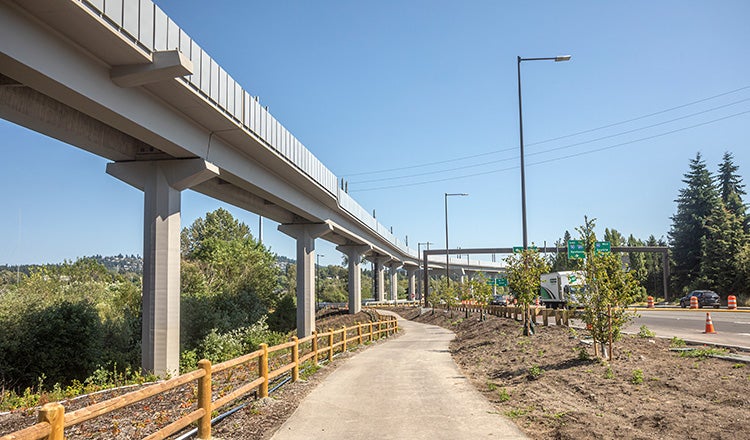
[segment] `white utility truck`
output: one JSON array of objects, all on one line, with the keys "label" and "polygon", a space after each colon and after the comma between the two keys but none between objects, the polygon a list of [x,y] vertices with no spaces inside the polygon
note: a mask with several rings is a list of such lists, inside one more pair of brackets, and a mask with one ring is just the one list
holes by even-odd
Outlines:
[{"label": "white utility truck", "polygon": [[548,307],[554,308],[575,307],[579,305],[577,294],[585,287],[583,272],[575,271],[561,271],[541,275],[541,284],[540,299],[541,303]]}]

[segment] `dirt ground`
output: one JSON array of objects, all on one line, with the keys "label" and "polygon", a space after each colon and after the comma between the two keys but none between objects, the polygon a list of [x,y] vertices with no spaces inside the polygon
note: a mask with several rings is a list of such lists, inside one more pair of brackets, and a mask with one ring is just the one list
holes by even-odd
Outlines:
[{"label": "dirt ground", "polygon": [[[531,338],[521,336],[521,324],[511,319],[490,316],[483,322],[475,312],[467,319],[462,312],[451,315],[441,310],[419,316],[419,309],[397,309],[405,318],[449,328],[458,334],[450,348],[454,358],[464,373],[500,413],[512,419],[531,439],[750,439],[750,365],[712,358],[687,358],[669,350],[670,341],[629,336],[615,344],[615,359],[611,364],[583,357],[580,352],[593,356],[592,346],[581,343],[587,332],[563,327],[537,327],[537,334]],[[242,439],[268,439],[295,410],[304,397],[350,356],[368,346],[340,356],[304,380],[283,386],[269,398],[259,401],[248,398],[247,405],[215,426],[212,434],[225,440]],[[138,438],[154,431],[156,421],[193,398],[193,390],[181,390],[173,395],[119,412],[112,418],[89,422],[75,430],[66,430],[66,438]],[[34,423],[34,411],[17,411],[7,415],[0,415],[0,436]],[[331,314],[317,324],[321,329],[364,322],[366,317]],[[642,374],[642,382],[637,379],[639,370]],[[88,398],[75,404],[81,406]],[[386,339],[375,343],[388,343]]]},{"label": "dirt ground", "polygon": [[402,309],[398,312],[406,318],[450,328],[458,334],[450,347],[453,357],[461,369],[499,412],[511,418],[531,439],[750,439],[750,364],[711,358],[688,358],[671,351],[669,340],[626,336],[614,345],[614,361],[609,363],[593,359],[593,347],[580,341],[587,336],[585,330],[539,325],[535,336],[523,337],[520,323],[512,319],[489,316],[486,321],[480,321],[478,312],[466,319],[463,312],[451,314],[442,310],[419,315],[418,309]]}]

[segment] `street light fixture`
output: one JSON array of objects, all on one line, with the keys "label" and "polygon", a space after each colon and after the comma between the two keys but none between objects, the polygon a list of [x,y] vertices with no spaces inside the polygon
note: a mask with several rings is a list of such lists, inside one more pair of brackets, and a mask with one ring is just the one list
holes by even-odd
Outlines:
[{"label": "street light fixture", "polygon": [[568,61],[571,59],[571,55],[562,55],[560,56],[552,57],[530,58],[524,58],[517,56],[518,88],[519,114],[520,148],[521,185],[522,213],[523,241],[523,248],[524,250],[528,249],[527,229],[526,210],[525,179],[524,145],[523,140],[522,106],[521,81],[521,61],[553,61],[557,62]]},{"label": "street light fixture", "polygon": [[449,245],[448,222],[448,196],[467,196],[470,194],[464,193],[445,193],[445,221],[446,243],[446,281],[448,286],[450,285],[449,270]]}]

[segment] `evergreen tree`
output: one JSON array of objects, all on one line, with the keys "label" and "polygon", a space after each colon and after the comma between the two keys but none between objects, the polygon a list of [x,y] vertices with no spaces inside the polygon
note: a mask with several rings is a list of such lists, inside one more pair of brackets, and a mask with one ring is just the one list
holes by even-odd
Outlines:
[{"label": "evergreen tree", "polygon": [[738,167],[733,162],[733,155],[725,151],[722,162],[719,166],[719,172],[717,178],[717,184],[720,196],[722,201],[730,213],[740,218],[743,224],[746,224],[746,212],[744,204],[742,202],[742,196],[746,194],[742,180],[737,173]]},{"label": "evergreen tree", "polygon": [[[646,255],[642,252],[628,252],[629,267],[629,271],[633,276],[644,288],[649,289],[645,286],[648,276],[648,270],[646,266]],[[628,238],[627,242],[627,246],[643,246],[643,242],[641,240],[637,239],[631,234]]]},{"label": "evergreen tree", "polygon": [[696,158],[690,161],[689,172],[685,175],[683,181],[687,186],[680,190],[677,200],[677,212],[672,218],[672,225],[669,235],[674,263],[673,283],[675,291],[685,291],[691,288],[699,275],[702,256],[702,244],[709,231],[706,225],[706,220],[719,203],[719,199],[710,174],[700,154],[696,153]]},{"label": "evergreen tree", "polygon": [[716,290],[722,295],[726,295],[733,287],[738,278],[738,257],[744,246],[745,241],[743,228],[739,218],[730,212],[721,202],[712,211],[706,222],[707,233],[701,240],[701,251],[702,255],[698,287]]},{"label": "evergreen tree", "polygon": [[618,231],[614,229],[605,228],[604,241],[609,241],[612,247],[621,246],[625,245],[625,240],[623,235]]},{"label": "evergreen tree", "polygon": [[569,261],[567,251],[568,241],[571,240],[571,236],[570,232],[566,230],[563,237],[562,241],[559,241],[555,244],[559,251],[557,253],[551,263],[551,270],[552,272],[571,270],[571,262]]}]

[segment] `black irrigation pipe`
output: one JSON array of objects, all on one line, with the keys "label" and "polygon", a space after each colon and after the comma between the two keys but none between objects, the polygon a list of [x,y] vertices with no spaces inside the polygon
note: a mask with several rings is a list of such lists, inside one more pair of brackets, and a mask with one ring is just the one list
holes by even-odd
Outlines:
[{"label": "black irrigation pipe", "polygon": [[[252,400],[241,404],[211,419],[211,425],[214,426],[229,416],[253,403],[256,400]],[[284,385],[291,381],[292,376],[291,373],[289,375],[285,375],[283,379],[269,390],[269,394],[270,394],[276,391]],[[198,428],[194,428],[174,440],[186,440],[197,434]],[[324,364],[328,362],[328,359],[320,361],[319,364]],[[302,369],[302,373],[306,372],[310,367]],[[342,353],[338,353],[333,356],[334,358],[338,357]],[[257,390],[255,393],[257,399]]]}]

